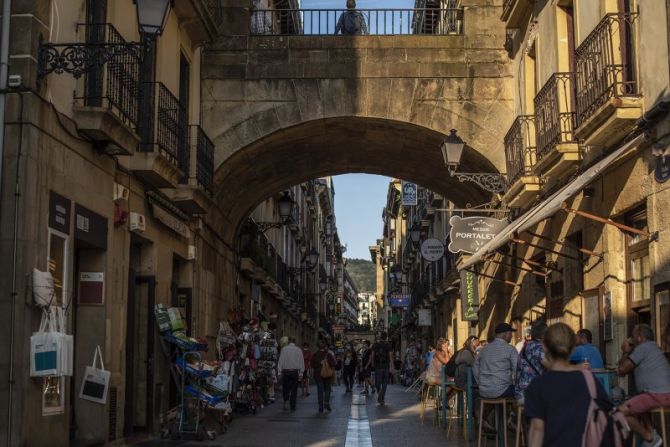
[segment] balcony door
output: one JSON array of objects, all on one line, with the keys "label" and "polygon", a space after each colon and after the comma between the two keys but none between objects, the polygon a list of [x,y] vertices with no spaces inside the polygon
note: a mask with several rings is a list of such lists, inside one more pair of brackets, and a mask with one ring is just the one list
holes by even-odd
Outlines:
[{"label": "balcony door", "polygon": [[[107,0],[86,0],[86,16],[85,33],[86,43],[91,44],[97,44],[104,43],[106,38],[104,25],[107,19]],[[85,79],[85,106],[98,107],[102,106],[102,97],[104,77],[104,69],[101,67],[87,73]]]}]

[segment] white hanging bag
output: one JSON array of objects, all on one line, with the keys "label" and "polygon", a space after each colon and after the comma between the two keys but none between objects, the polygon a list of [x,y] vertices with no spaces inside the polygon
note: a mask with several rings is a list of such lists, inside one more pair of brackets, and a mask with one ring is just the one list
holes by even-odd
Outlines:
[{"label": "white hanging bag", "polygon": [[61,349],[62,338],[60,333],[58,333],[55,326],[54,317],[52,309],[48,309],[43,311],[42,317],[39,330],[32,335],[30,341],[30,377],[36,377],[55,376],[60,374],[60,358],[62,354]]},{"label": "white hanging bag", "polygon": [[[105,370],[101,350],[97,345],[95,352],[92,366],[87,366],[85,372],[79,397],[82,399],[101,404],[106,404],[106,399],[111,377],[111,373]],[[97,367],[98,358],[101,366]]]}]

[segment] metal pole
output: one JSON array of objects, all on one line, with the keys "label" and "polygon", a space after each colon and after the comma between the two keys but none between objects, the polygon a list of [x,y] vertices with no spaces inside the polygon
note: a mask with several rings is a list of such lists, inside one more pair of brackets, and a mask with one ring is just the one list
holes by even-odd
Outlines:
[{"label": "metal pole", "polygon": [[316,283],[319,288],[318,292],[316,294],[316,315],[315,342],[318,346],[319,333],[320,323],[320,305],[319,307],[320,299],[320,285],[319,287],[320,281],[320,263],[317,263],[316,272]]},{"label": "metal pole", "polygon": [[[9,46],[12,0],[4,0],[3,5],[1,24],[0,45],[0,199],[2,195],[5,139],[6,93],[8,85]],[[15,310],[16,292],[14,286],[11,297],[10,334],[9,380],[8,389],[8,409],[7,424],[6,428],[7,432],[7,447],[11,447],[12,441],[13,405],[13,384],[14,348],[15,339],[14,335],[15,325]],[[14,242],[14,251],[16,251],[16,236]],[[16,270],[16,263],[15,260],[13,269]],[[0,219],[2,214],[0,210]]]}]

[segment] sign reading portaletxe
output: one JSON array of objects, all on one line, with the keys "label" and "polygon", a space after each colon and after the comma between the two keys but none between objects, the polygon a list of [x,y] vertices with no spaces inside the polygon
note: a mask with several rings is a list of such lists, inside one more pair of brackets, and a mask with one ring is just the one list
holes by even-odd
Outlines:
[{"label": "sign reading portaletxe", "polygon": [[468,253],[475,253],[484,245],[492,239],[506,227],[508,221],[484,217],[470,217],[464,218],[457,216],[453,216],[450,220],[450,242],[448,248],[450,252],[455,253],[463,252]]},{"label": "sign reading portaletxe", "polygon": [[460,270],[460,285],[461,305],[462,321],[477,321],[478,319],[479,304],[478,283],[478,279],[476,274],[470,271],[464,270]]}]

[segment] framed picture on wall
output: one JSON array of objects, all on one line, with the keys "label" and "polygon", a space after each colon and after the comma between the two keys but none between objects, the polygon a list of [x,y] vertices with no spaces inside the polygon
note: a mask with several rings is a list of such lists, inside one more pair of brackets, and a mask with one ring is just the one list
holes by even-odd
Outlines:
[{"label": "framed picture on wall", "polygon": [[603,337],[604,341],[608,341],[613,340],[614,336],[613,314],[612,309],[612,296],[611,291],[606,291],[603,295]]}]

